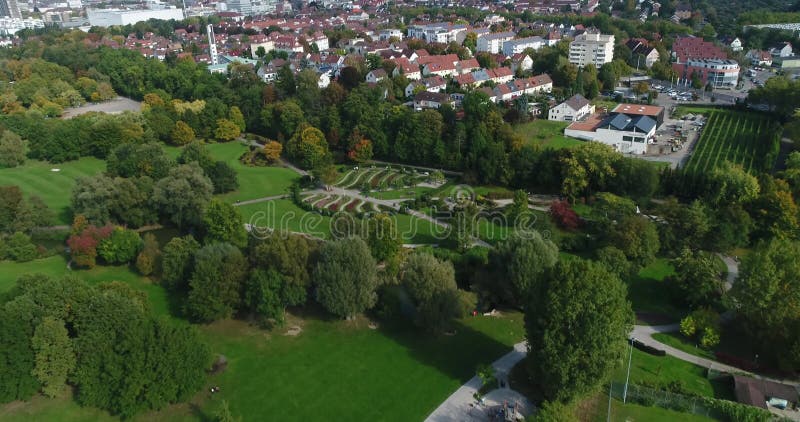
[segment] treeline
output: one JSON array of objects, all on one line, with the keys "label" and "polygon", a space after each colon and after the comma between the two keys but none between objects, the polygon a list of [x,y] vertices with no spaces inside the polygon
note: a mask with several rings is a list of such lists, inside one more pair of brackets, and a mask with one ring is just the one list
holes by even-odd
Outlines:
[{"label": "treeline", "polygon": [[26,58],[18,60],[14,59],[0,61],[0,80],[5,81],[3,92],[0,96],[0,105],[4,114],[18,113],[27,109],[38,111],[48,117],[59,117],[65,108],[79,106],[87,101],[98,102],[113,99],[116,95],[107,77],[95,71],[89,71],[76,75],[69,69],[58,64],[37,58]]},{"label": "treeline", "polygon": [[201,341],[195,329],[187,325],[175,325],[152,315],[146,295],[124,284],[115,282],[92,286],[77,278],[52,279],[42,275],[22,276],[13,289],[2,297],[0,312],[0,341],[4,345],[0,351],[0,401],[28,400],[39,391],[50,397],[60,396],[65,388],[75,388],[75,400],[82,405],[97,407],[126,418],[144,410],[160,409],[167,405],[188,399],[204,384],[206,369],[210,367],[211,357],[208,347]]}]

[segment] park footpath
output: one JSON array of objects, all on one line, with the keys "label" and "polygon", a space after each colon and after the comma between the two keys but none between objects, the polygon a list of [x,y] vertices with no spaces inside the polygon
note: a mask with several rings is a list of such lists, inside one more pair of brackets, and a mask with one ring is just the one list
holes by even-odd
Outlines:
[{"label": "park footpath", "polygon": [[[487,408],[482,406],[475,406],[476,402],[475,396],[482,384],[481,379],[476,375],[458,389],[450,396],[425,419],[426,422],[484,421],[488,421]],[[493,391],[486,396],[486,406],[502,405],[503,401],[514,402],[519,402],[524,414],[529,414],[533,407],[522,395],[507,387],[507,381],[503,380],[505,387]],[[491,364],[497,374],[509,374],[512,368],[526,356],[528,347],[526,342],[521,342],[514,345],[513,350]]]}]

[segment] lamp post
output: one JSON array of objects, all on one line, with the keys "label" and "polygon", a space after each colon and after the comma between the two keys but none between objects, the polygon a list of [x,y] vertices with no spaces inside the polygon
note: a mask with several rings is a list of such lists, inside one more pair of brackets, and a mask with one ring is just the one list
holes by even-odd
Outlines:
[{"label": "lamp post", "polygon": [[632,357],[633,343],[635,340],[635,338],[632,338],[629,340],[630,344],[629,361],[628,363],[626,379],[623,392],[623,404],[627,403],[626,402],[628,387],[630,375]]}]

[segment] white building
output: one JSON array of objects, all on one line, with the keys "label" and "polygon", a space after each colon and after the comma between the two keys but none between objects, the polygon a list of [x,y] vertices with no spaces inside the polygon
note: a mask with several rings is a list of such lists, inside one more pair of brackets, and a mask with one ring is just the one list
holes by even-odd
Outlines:
[{"label": "white building", "polygon": [[106,27],[120,25],[131,25],[151,19],[166,20],[174,19],[175,20],[180,20],[184,19],[183,10],[176,8],[166,8],[157,10],[132,10],[110,9],[87,9],[87,16],[91,26]]},{"label": "white building", "polygon": [[510,40],[503,43],[502,49],[502,53],[507,56],[512,56],[516,54],[521,53],[528,49],[539,50],[547,44],[542,37],[536,36],[531,37],[514,40]]},{"label": "white building", "polygon": [[502,51],[503,43],[514,39],[515,33],[511,32],[501,32],[495,33],[485,34],[477,37],[477,43],[476,48],[478,52],[488,52],[493,54],[497,54]]},{"label": "white building", "polygon": [[403,34],[402,30],[398,29],[384,29],[379,32],[379,37],[378,37],[380,41],[387,41],[391,38],[396,38],[399,40],[403,40]]},{"label": "white building", "polygon": [[447,23],[437,23],[426,25],[413,25],[408,27],[407,32],[408,37],[424,40],[430,43],[434,42],[447,44],[451,42],[463,43],[466,36],[467,30],[466,25],[455,25]]},{"label": "white building", "polygon": [[600,142],[613,147],[617,152],[635,154],[646,154],[648,144],[652,143],[658,125],[663,120],[664,108],[659,106],[652,106],[633,104],[620,104],[608,115],[594,114],[584,121],[576,121],[565,129],[564,135],[580,139],[590,141]]},{"label": "white building", "polygon": [[567,100],[549,110],[548,120],[555,121],[579,121],[594,113],[595,107],[586,98],[579,94],[577,94]]},{"label": "white building", "polygon": [[593,34],[585,33],[577,36],[570,44],[569,62],[577,66],[582,67],[592,63],[599,68],[604,64],[613,61],[614,35]]}]

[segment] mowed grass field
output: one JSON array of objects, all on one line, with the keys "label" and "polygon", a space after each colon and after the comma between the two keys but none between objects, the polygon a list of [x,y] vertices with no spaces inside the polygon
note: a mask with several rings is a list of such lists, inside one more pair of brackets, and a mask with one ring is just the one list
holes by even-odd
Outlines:
[{"label": "mowed grass field", "polygon": [[687,172],[698,174],[709,172],[722,165],[725,161],[740,165],[747,171],[768,171],[772,169],[778,156],[781,127],[777,122],[769,117],[761,114],[717,109],[711,111],[700,109],[695,112],[704,112],[708,119],[698,140],[694,151],[685,168]]},{"label": "mowed grass field", "polygon": [[[208,386],[220,386],[221,392],[211,396],[206,387],[188,403],[136,416],[140,421],[211,420],[223,399],[229,402],[232,414],[245,420],[260,420],[278,417],[282,420],[300,421],[315,420],[376,420],[399,421],[422,420],[460,385],[474,375],[474,368],[480,363],[488,363],[508,352],[513,344],[522,340],[524,333],[521,314],[514,312],[495,317],[469,317],[457,322],[455,334],[434,336],[403,325],[383,324],[373,330],[365,318],[349,322],[330,318],[310,305],[306,314],[291,314],[287,325],[302,328],[300,335],[286,336],[286,329],[264,330],[240,321],[226,320],[198,328],[215,353],[224,355],[229,362],[226,371],[209,377]],[[35,271],[57,276],[69,273],[92,282],[119,280],[147,293],[152,307],[157,314],[183,322],[171,312],[180,307],[182,299],[170,297],[160,286],[131,272],[127,267],[100,267],[86,271],[69,271],[63,257],[52,257],[25,264],[0,262],[0,292],[8,291],[20,274]],[[81,408],[67,397],[52,399],[36,397],[31,401],[0,405],[0,419],[14,421],[45,420],[72,421],[112,420],[107,413],[94,409]]]},{"label": "mowed grass field", "polygon": [[[0,168],[0,186],[18,185],[26,195],[38,195],[56,215],[55,225],[69,225],[72,220],[70,205],[71,194],[76,181],[79,177],[92,176],[106,170],[105,162],[92,157],[85,157],[78,160],[55,164],[33,160],[29,160],[22,166],[15,168]],[[209,144],[208,148],[212,156],[231,165],[237,171],[240,186],[237,191],[218,196],[229,203],[270,196],[285,194],[291,183],[299,177],[294,171],[283,167],[249,167],[240,163],[238,159],[247,150],[246,146],[236,142],[221,144]],[[179,148],[164,146],[169,155],[176,157],[180,152]],[[57,172],[51,169],[60,169]]]},{"label": "mowed grass field", "polygon": [[[78,160],[56,164],[33,160],[29,160],[22,166],[14,168],[0,168],[0,186],[17,185],[27,196],[34,195],[39,196],[57,216],[54,224],[68,224],[72,221],[69,209],[71,194],[76,180],[81,177],[92,176],[105,170],[105,163],[101,160],[89,156]],[[57,172],[51,169],[60,169]]]},{"label": "mowed grass field", "polygon": [[207,147],[215,159],[225,161],[237,172],[239,183],[239,190],[218,196],[229,202],[242,201],[271,196],[286,194],[293,181],[299,178],[299,175],[292,170],[284,167],[262,167],[246,166],[239,161],[240,156],[247,151],[248,147],[238,142],[209,144]]},{"label": "mowed grass field", "polygon": [[564,129],[568,126],[569,122],[564,122],[544,120],[535,120],[530,122],[514,126],[514,131],[519,134],[530,144],[538,144],[546,148],[558,149],[574,147],[584,142],[564,135]]}]

